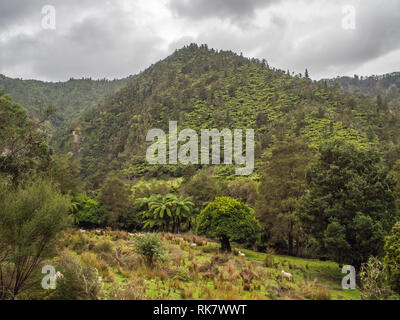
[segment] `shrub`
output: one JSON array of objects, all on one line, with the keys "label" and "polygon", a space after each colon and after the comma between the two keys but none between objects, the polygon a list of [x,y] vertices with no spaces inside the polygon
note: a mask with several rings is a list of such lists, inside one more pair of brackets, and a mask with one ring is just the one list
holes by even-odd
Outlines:
[{"label": "shrub", "polygon": [[51,183],[44,180],[38,180],[17,188],[9,189],[0,187],[0,299],[15,299],[17,295],[26,289],[26,284],[43,261],[53,255],[57,237],[67,225],[67,217],[70,200],[59,193]]},{"label": "shrub", "polygon": [[80,233],[72,237],[71,241],[72,243],[71,248],[79,253],[86,249],[87,245],[87,240],[85,236],[82,234]]},{"label": "shrub", "polygon": [[385,254],[384,264],[386,269],[388,273],[389,281],[392,289],[398,293],[400,293],[400,223],[397,223],[393,228],[390,236],[386,238],[385,249],[386,256]]},{"label": "shrub", "polygon": [[264,262],[264,266],[268,268],[274,268],[275,260],[274,262],[274,257],[272,255],[268,254],[265,257]]},{"label": "shrub", "polygon": [[131,282],[117,289],[115,293],[115,299],[118,300],[144,300],[145,298],[143,295],[144,290],[142,288],[138,288],[138,287],[137,283],[133,282]]},{"label": "shrub", "polygon": [[84,252],[82,255],[82,261],[88,265],[96,269],[98,273],[102,276],[102,278],[106,279],[109,281],[113,281],[114,279],[114,275],[111,271],[107,263],[101,258],[96,255],[96,254],[88,252]]},{"label": "shrub", "polygon": [[167,253],[157,235],[153,234],[149,234],[142,237],[136,237],[136,246],[137,252],[143,256],[147,261],[148,265],[153,265],[156,260],[165,261],[168,257]]},{"label": "shrub", "polygon": [[331,299],[331,295],[328,289],[324,287],[320,286],[319,286],[313,290],[312,296],[314,300],[329,300]]},{"label": "shrub", "polygon": [[383,264],[378,258],[374,257],[370,257],[369,261],[362,265],[360,275],[361,285],[362,283],[361,298],[364,300],[378,300],[387,298],[390,294],[390,291],[385,282],[385,269]]},{"label": "shrub", "polygon": [[49,299],[64,300],[97,300],[99,297],[101,292],[102,284],[101,280],[96,269],[85,263],[80,263],[78,259],[67,253],[62,253],[56,261],[57,270],[62,274],[61,278],[57,280],[56,288]]},{"label": "shrub", "polygon": [[103,240],[96,244],[94,250],[98,253],[111,253],[113,249],[113,245],[112,245],[111,241],[107,240]]}]

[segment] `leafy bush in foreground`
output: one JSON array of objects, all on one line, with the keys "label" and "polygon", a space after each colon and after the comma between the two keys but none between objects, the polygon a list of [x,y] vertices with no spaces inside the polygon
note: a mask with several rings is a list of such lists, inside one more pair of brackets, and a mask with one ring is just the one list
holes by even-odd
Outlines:
[{"label": "leafy bush in foreground", "polygon": [[149,234],[142,237],[136,237],[136,246],[137,252],[146,258],[147,262],[150,266],[153,265],[156,260],[165,261],[168,257],[166,252],[160,240],[157,235],[153,234]]}]

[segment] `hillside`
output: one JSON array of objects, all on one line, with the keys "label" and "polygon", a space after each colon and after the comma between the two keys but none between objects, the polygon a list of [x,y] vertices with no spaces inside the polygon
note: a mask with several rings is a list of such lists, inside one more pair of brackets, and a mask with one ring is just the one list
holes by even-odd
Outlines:
[{"label": "hillside", "polygon": [[[193,44],[177,51],[133,78],[120,90],[84,111],[55,131],[51,138],[54,148],[47,143],[50,139],[42,125],[8,95],[0,94],[0,222],[0,249],[4,258],[0,264],[0,299],[314,299],[399,299],[400,229],[398,206],[400,202],[400,110],[387,103],[385,98],[346,92],[338,85],[312,81],[309,77],[293,76],[269,66],[265,60],[248,59],[229,51],[218,51]],[[159,128],[169,133],[169,121],[178,121],[179,129],[255,129],[255,167],[254,174],[244,178],[235,175],[235,165],[212,168],[200,165],[152,165],[146,161],[146,133],[151,129]],[[35,286],[43,276],[41,265],[54,266],[57,290]],[[352,266],[349,280],[352,290],[344,290],[341,286],[342,275],[339,266]],[[77,85],[80,92],[84,80]]]},{"label": "hillside", "polygon": [[373,97],[377,97],[379,94],[385,100],[384,103],[388,103],[392,108],[400,108],[400,72],[395,72],[379,76],[362,77],[356,76],[352,77],[339,77],[335,79],[325,80],[331,85],[338,83],[341,87],[344,90],[351,93],[357,92]]},{"label": "hillside", "polygon": [[[144,140],[149,129],[160,128],[168,133],[168,121],[178,120],[179,129],[190,128],[197,130],[204,128],[255,129],[257,161],[268,149],[274,140],[300,136],[304,137],[313,148],[317,148],[321,142],[334,137],[340,137],[360,145],[376,144],[386,153],[389,162],[392,154],[397,152],[397,141],[400,130],[398,110],[392,109],[380,110],[375,99],[362,95],[345,93],[336,86],[330,86],[322,82],[314,82],[307,78],[293,77],[280,70],[269,67],[265,60],[248,59],[228,51],[216,51],[204,45],[200,46],[193,44],[175,52],[164,60],[153,65],[133,79],[125,88],[109,98],[96,109],[86,113],[78,124],[58,138],[60,148],[65,151],[73,150],[82,161],[83,175],[90,178],[96,188],[110,171],[122,171],[128,180],[145,175],[149,177],[168,176],[182,176],[183,166],[148,166],[144,158],[148,144]],[[222,167],[223,175],[230,176],[232,172]],[[74,139],[70,134],[73,130]]]},{"label": "hillside", "polygon": [[110,80],[72,79],[65,82],[46,82],[35,80],[12,79],[0,74],[0,88],[3,92],[12,96],[13,100],[21,105],[32,115],[36,116],[40,110],[40,107],[45,107],[51,105],[57,109],[56,113],[50,119],[51,129],[56,130],[65,127],[72,121],[77,119],[79,115],[89,108],[94,107],[106,97],[113,94],[126,85],[130,81],[130,77],[125,79],[108,81]]}]

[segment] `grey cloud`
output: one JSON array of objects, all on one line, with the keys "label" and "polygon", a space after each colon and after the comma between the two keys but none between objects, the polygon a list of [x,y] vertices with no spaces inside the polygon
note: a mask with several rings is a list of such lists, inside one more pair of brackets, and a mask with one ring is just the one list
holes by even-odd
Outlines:
[{"label": "grey cloud", "polygon": [[173,13],[180,17],[198,20],[215,17],[222,19],[235,19],[240,20],[252,17],[257,9],[263,8],[280,1],[278,0],[218,0],[170,0],[169,5]]},{"label": "grey cloud", "polygon": [[89,17],[82,21],[76,22],[65,34],[57,30],[53,31],[42,30],[39,34],[31,35],[22,34],[12,38],[2,49],[4,62],[3,68],[12,71],[15,66],[30,71],[26,72],[37,78],[48,80],[65,80],[71,77],[78,78],[82,77],[107,78],[124,77],[142,70],[155,61],[164,57],[167,53],[159,47],[164,41],[150,32],[145,33],[132,27],[132,23],[123,13],[116,11],[111,13],[115,19],[107,19],[108,12],[103,16]]},{"label": "grey cloud", "polygon": [[[5,0],[0,2],[0,27],[3,28],[7,27],[19,22],[23,19],[29,14],[30,14],[35,7],[39,7],[39,3],[43,1],[35,1],[37,0],[28,1],[21,0],[9,1]],[[40,12],[38,9],[38,15]]]},{"label": "grey cloud", "polygon": [[[167,7],[173,18],[168,13],[156,22],[142,19],[140,9],[126,12],[121,5],[122,1],[92,0],[0,0],[0,73],[16,77],[64,80],[70,77],[120,77],[139,72],[152,63],[167,56],[175,50],[191,42],[207,43],[210,47],[241,52],[250,57],[266,58],[272,66],[299,72],[307,68],[315,78],[347,74],[373,62],[400,48],[400,1],[390,0],[380,3],[374,0],[337,0],[333,2],[329,0],[298,0],[291,2],[284,0],[190,0],[168,0]],[[39,26],[41,7],[45,4],[55,5],[57,12],[57,30],[53,31],[29,28]],[[341,6],[352,2],[357,3],[357,29],[352,31],[343,30],[341,26],[342,15]],[[24,26],[28,29],[2,39],[2,32],[12,26]],[[331,6],[322,15],[316,14],[315,19],[303,19],[317,7],[324,8],[325,4]],[[144,10],[155,10],[155,17],[162,5],[155,1]],[[167,30],[176,30],[177,34],[165,34],[163,22],[167,25]],[[292,7],[299,12],[288,12]],[[231,22],[222,23],[214,18]],[[132,19],[136,16],[140,17],[138,21]],[[393,65],[393,72],[399,66]],[[152,16],[147,11],[146,16]]]},{"label": "grey cloud", "polygon": [[280,64],[289,64],[295,68],[300,69],[306,67],[314,69],[320,75],[330,69],[339,72],[348,72],[349,69],[355,69],[367,62],[373,60],[394,50],[400,48],[400,21],[398,13],[400,12],[400,1],[387,0],[385,5],[371,0],[365,0],[357,8],[357,23],[356,30],[345,30],[341,28],[340,19],[325,30],[315,36],[308,39],[296,49],[295,54],[286,56],[285,60],[281,59]]},{"label": "grey cloud", "polygon": [[89,0],[22,0],[1,0],[0,5],[0,27],[7,28],[18,25],[24,22],[30,21],[40,21],[42,8],[46,5],[50,5],[54,6],[58,9],[76,7],[83,11],[88,7],[95,5],[95,4],[100,5],[107,2],[106,0],[99,0],[95,1]]}]

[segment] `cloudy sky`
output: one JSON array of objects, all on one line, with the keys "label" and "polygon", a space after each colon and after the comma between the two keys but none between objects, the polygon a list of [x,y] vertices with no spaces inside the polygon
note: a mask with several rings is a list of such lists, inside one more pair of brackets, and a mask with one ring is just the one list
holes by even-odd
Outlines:
[{"label": "cloudy sky", "polygon": [[[362,75],[381,74],[400,70],[400,0],[205,0],[1,0],[0,5],[0,73],[13,77],[54,81],[85,77],[100,78],[119,78],[138,73],[153,63],[171,54],[174,50],[192,42],[205,43],[216,49],[232,50],[250,57],[266,58],[271,66],[302,74],[307,67],[313,79],[357,74]],[[52,13],[47,4],[55,8],[55,26]]]}]

